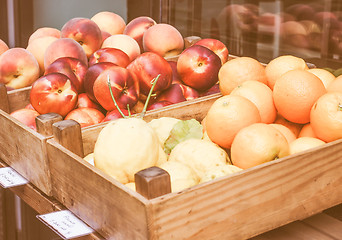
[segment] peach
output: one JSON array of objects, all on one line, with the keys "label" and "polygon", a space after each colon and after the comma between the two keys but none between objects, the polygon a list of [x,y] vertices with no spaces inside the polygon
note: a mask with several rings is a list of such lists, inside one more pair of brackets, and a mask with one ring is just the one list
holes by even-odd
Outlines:
[{"label": "peach", "polygon": [[[105,117],[101,122],[105,122],[118,119],[118,118],[122,118],[122,116],[118,109],[115,109],[111,111],[108,111]],[[124,109],[121,109],[122,113],[126,116],[130,115],[129,114],[128,110]]]},{"label": "peach", "polygon": [[177,63],[177,71],[183,83],[193,88],[198,91],[206,91],[215,85],[218,81],[218,74],[222,65],[220,57],[214,52],[208,48],[201,45],[193,45],[182,52],[179,57]]},{"label": "peach", "polygon": [[101,31],[102,38],[102,42],[107,38],[111,36],[111,34],[105,31]]},{"label": "peach", "polygon": [[122,34],[126,25],[126,23],[124,19],[119,15],[115,13],[107,11],[102,11],[97,13],[90,19],[92,20],[97,24],[102,31],[106,31],[112,35],[117,34]]},{"label": "peach", "polygon": [[36,118],[39,114],[36,110],[32,109],[22,108],[10,113],[10,117],[11,116],[19,121],[30,128],[34,130],[36,130],[36,124],[35,120]]},{"label": "peach", "polygon": [[82,108],[78,108],[74,109],[67,114],[65,118],[65,120],[71,119],[79,123],[81,127],[82,128],[96,124],[100,123],[104,118],[105,117],[103,113],[97,109],[88,107],[84,107]]},{"label": "peach", "polygon": [[160,74],[159,79],[154,88],[153,93],[158,94],[162,91],[170,87],[172,80],[172,69],[169,63],[164,58],[157,54],[152,52],[145,52],[140,55],[133,61],[127,66],[127,69],[137,77],[139,82],[140,94],[142,98],[146,97],[149,93],[152,86],[152,82],[150,82]]},{"label": "peach", "polygon": [[0,57],[0,83],[4,83],[7,86],[15,89],[25,87],[31,85],[34,81],[38,79],[40,71],[38,63],[34,55],[24,48],[16,47],[17,48],[12,48],[3,53]]},{"label": "peach", "polygon": [[111,62],[100,62],[93,65],[90,65],[84,77],[84,86],[85,92],[91,100],[97,103],[98,103],[94,95],[94,93],[93,89],[94,83],[100,74],[104,71],[110,68],[117,66],[117,65]]},{"label": "peach", "polygon": [[128,105],[131,110],[138,101],[139,93],[139,83],[137,78],[132,72],[125,68],[117,66],[113,66],[108,68],[100,73],[96,78],[93,85],[93,92],[96,99],[99,104],[107,111],[111,111],[116,108],[112,99],[108,84],[108,78],[110,79],[111,87],[113,95],[118,105],[122,109],[128,109]]},{"label": "peach", "polygon": [[194,45],[200,45],[206,47],[211,50],[219,56],[221,60],[222,65],[223,64],[228,61],[229,53],[227,46],[224,43],[219,40],[211,38],[205,38],[196,42]]},{"label": "peach", "polygon": [[32,41],[37,38],[43,37],[50,36],[58,38],[60,38],[60,30],[56,28],[48,27],[43,27],[36,29],[30,36],[28,42],[28,44]]},{"label": "peach", "polygon": [[143,35],[148,28],[156,24],[156,22],[151,18],[147,16],[139,16],[141,17],[137,17],[130,21],[126,26],[123,33],[130,36],[135,39],[138,43],[142,53],[143,51],[143,43],[142,38],[143,40]]},{"label": "peach", "polygon": [[109,37],[105,40],[104,40],[101,48],[116,48],[121,50],[126,53],[129,57],[131,62],[132,61],[141,53],[139,45],[136,40],[135,40],[130,36],[123,34],[116,34]]},{"label": "peach", "polygon": [[78,59],[70,57],[62,57],[57,59],[48,66],[45,70],[44,75],[55,72],[58,72],[63,74],[67,76],[70,80],[76,89],[78,93],[80,93],[84,91],[84,77],[87,71],[88,66]]},{"label": "peach", "polygon": [[80,60],[87,65],[88,65],[88,60],[85,52],[80,44],[76,41],[70,38],[60,38],[50,44],[48,48],[46,49],[44,59],[44,67],[46,68],[53,62],[59,58],[64,57],[71,57],[76,58]]},{"label": "peach", "polygon": [[32,85],[30,93],[30,103],[32,104],[33,108],[41,114],[53,112],[59,114],[64,118],[68,113],[74,109],[77,103],[78,95],[77,90],[71,82],[69,78],[65,74],[54,72],[56,73],[50,73],[43,76],[36,80]]},{"label": "peach", "polygon": [[78,98],[76,106],[76,108],[85,108],[83,107],[90,108],[94,108],[100,111],[104,114],[106,111],[97,103],[91,100],[87,94],[88,93],[80,93],[79,95],[78,93]]},{"label": "peach", "polygon": [[130,62],[130,58],[129,57],[126,53],[119,49],[115,48],[101,48],[93,53],[89,58],[88,63],[89,67],[97,63],[102,62],[111,62],[119,66],[123,67],[127,67]]},{"label": "peach", "polygon": [[164,23],[160,23],[152,26],[146,30],[143,36],[143,45],[144,51],[149,51],[154,52],[158,54],[163,57],[169,57],[174,56],[179,54],[183,51],[184,47],[184,41],[182,36],[180,32],[176,28],[169,24]]},{"label": "peach", "polygon": [[42,37],[31,40],[26,48],[26,49],[34,55],[38,62],[40,69],[40,75],[42,75],[43,74],[45,70],[44,63],[44,58],[45,52],[49,45],[53,42],[58,39],[58,38],[51,36],[45,36],[47,37]]},{"label": "peach", "polygon": [[63,26],[61,30],[61,38],[69,38],[73,39],[79,43],[82,47],[88,57],[102,46],[102,33],[100,29],[97,24],[93,21],[87,18],[83,18],[77,17],[78,18],[73,18],[66,22]]},{"label": "peach", "polygon": [[2,40],[0,38],[0,55],[9,49],[8,45]]}]

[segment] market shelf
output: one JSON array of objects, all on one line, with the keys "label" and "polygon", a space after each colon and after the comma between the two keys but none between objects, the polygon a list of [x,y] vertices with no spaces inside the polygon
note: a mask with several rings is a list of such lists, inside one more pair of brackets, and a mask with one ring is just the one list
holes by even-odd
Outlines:
[{"label": "market shelf", "polygon": [[[302,220],[293,222],[251,238],[250,240],[273,240],[292,239],[301,240],[312,239],[331,240],[342,239],[342,204],[340,204],[322,212]],[[67,209],[55,199],[46,195],[30,183],[26,185],[10,188],[10,190],[33,209],[40,214],[43,214],[64,209]],[[105,239],[97,233],[94,233],[90,235],[78,238],[78,240],[100,240]],[[2,211],[0,217],[0,236],[3,236],[3,222],[7,220]],[[0,167],[4,167],[8,166],[4,162],[0,161]],[[0,209],[3,210],[2,207],[4,207],[3,203],[0,201]],[[2,191],[0,191],[0,200],[2,200],[1,195]]]}]

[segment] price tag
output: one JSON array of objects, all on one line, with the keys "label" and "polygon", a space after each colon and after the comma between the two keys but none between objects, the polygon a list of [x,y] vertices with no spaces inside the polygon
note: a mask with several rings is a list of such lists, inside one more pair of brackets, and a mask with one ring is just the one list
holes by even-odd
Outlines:
[{"label": "price tag", "polygon": [[66,239],[71,239],[91,234],[94,230],[86,225],[85,223],[78,218],[72,213],[68,210],[63,210],[55,212],[36,216],[40,220],[60,236],[61,238]]},{"label": "price tag", "polygon": [[8,188],[21,185],[24,185],[28,183],[28,180],[27,180],[10,167],[2,167],[4,168],[0,168],[0,185],[4,188]]}]

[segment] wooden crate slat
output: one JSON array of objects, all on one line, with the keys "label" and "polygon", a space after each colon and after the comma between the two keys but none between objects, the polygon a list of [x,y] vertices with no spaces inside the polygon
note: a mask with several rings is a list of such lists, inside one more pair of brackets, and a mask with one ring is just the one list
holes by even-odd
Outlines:
[{"label": "wooden crate slat", "polygon": [[[274,162],[258,166],[236,174],[223,180],[210,183],[195,187],[175,196],[152,200],[153,211],[153,219],[151,219],[151,232],[162,239],[167,239],[173,237],[183,237],[189,239],[230,239],[250,237],[302,218],[312,215],[338,203],[342,202],[342,177],[339,173],[342,169],[341,141],[337,144],[328,144],[319,151],[311,151]],[[221,231],[225,227],[228,231]]]},{"label": "wooden crate slat", "polygon": [[24,88],[8,91],[8,99],[10,108],[10,112],[12,112],[21,108],[23,108],[27,105],[29,104],[29,99],[31,87],[26,87]]},{"label": "wooden crate slat", "polygon": [[1,83],[0,86],[0,109],[1,109],[6,112],[9,113],[10,111],[9,101],[8,98],[7,89],[5,85]]},{"label": "wooden crate slat", "polygon": [[55,198],[95,230],[105,237],[111,237],[114,239],[148,239],[147,222],[147,212],[145,207],[146,199],[117,182],[103,174],[97,169],[89,164],[78,156],[67,150],[61,151],[62,146],[50,139],[48,142],[48,149],[50,156],[55,156],[50,163],[51,171],[53,178],[53,194]]},{"label": "wooden crate slat", "polygon": [[50,175],[47,158],[46,143],[46,138],[36,132],[10,116],[2,110],[0,110],[0,133],[0,158],[44,192],[49,195],[51,194],[51,186]]},{"label": "wooden crate slat", "polygon": [[[285,158],[244,171],[228,177],[186,190],[181,194],[169,194],[151,201],[146,208],[148,212],[150,239],[158,238],[185,237],[189,239],[199,239],[208,237],[212,239],[235,238],[247,238],[275,228],[295,220],[309,216],[341,202],[342,190],[342,178],[339,173],[342,169],[342,142],[327,144],[318,151],[308,151],[293,157]],[[106,207],[113,204],[109,201],[94,202],[89,206],[89,195],[94,194],[99,197],[104,195],[102,188],[106,189],[110,188],[116,194],[117,188],[113,188],[113,182],[104,180],[94,168],[72,153],[66,152],[57,159],[62,159],[66,163],[54,162],[57,166],[55,170],[54,176],[65,174],[70,177],[75,169],[81,169],[76,172],[82,175],[81,180],[74,179],[75,175],[64,182],[59,181],[56,186],[56,190],[63,201],[81,215],[83,215],[84,209]],[[56,155],[61,154],[56,145],[53,154]],[[105,218],[101,210],[96,210],[96,214]],[[123,194],[133,194],[123,189],[118,189]],[[104,232],[115,235],[112,228]],[[139,205],[139,201],[132,200],[132,205]],[[72,189],[70,183],[77,186]],[[257,217],[251,219],[251,214]],[[53,140],[48,140],[53,144],[55,144]],[[319,159],[325,159],[324,163]],[[89,221],[92,221],[89,213]],[[228,231],[221,231],[228,228]]]}]

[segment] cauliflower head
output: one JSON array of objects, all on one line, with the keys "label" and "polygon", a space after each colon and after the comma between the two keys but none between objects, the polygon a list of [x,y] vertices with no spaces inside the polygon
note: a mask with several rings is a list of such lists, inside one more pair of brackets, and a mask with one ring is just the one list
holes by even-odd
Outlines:
[{"label": "cauliflower head", "polygon": [[236,166],[229,164],[225,164],[227,165],[222,165],[216,166],[212,168],[208,169],[208,171],[204,173],[204,174],[200,180],[200,184],[201,183],[213,180],[217,178],[232,174],[236,172],[238,172],[242,170],[242,169]]},{"label": "cauliflower head", "polygon": [[172,192],[177,192],[189,187],[196,185],[199,183],[199,179],[196,173],[190,167],[183,163],[174,161],[168,161],[160,165],[160,169],[161,168],[167,171],[170,175],[171,187]]},{"label": "cauliflower head", "polygon": [[175,161],[183,163],[192,168],[199,178],[202,178],[206,171],[211,168],[215,166],[226,165],[230,161],[227,152],[220,147],[216,144],[212,142],[206,140],[200,139],[188,139],[178,144],[171,152],[168,161]]},{"label": "cauliflower head", "polygon": [[159,139],[161,146],[164,146],[164,144],[166,140],[169,136],[172,129],[177,122],[181,121],[180,119],[169,117],[163,117],[155,119],[154,119],[149,122],[148,125],[154,129]]}]

